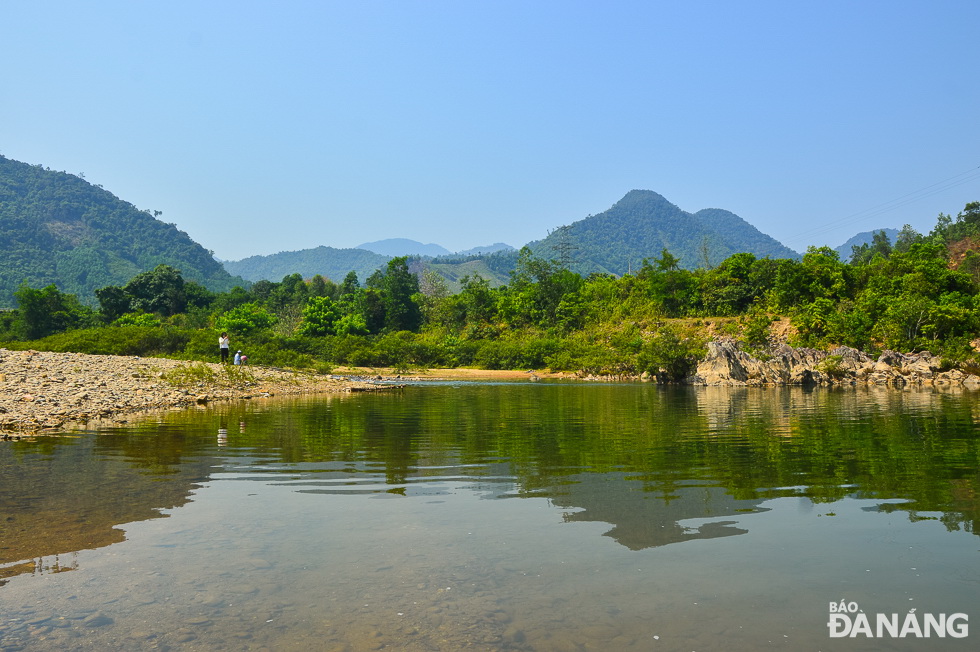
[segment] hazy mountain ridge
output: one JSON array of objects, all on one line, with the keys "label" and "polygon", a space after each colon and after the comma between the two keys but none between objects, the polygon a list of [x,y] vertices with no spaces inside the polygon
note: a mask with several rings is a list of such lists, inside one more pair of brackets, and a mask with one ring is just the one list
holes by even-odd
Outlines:
[{"label": "hazy mountain ridge", "polygon": [[296,251],[281,252],[270,255],[256,255],[237,261],[224,261],[225,269],[250,281],[269,280],[278,282],[290,274],[299,273],[306,279],[318,274],[339,284],[350,271],[355,271],[362,282],[375,270],[384,266],[391,257],[358,248],[342,249],[324,246],[314,248]]},{"label": "hazy mountain ridge", "polygon": [[440,245],[431,243],[427,244],[405,238],[391,238],[362,244],[354,248],[359,249],[390,257],[407,256],[425,256],[434,257],[452,253]]},{"label": "hazy mountain ridge", "polygon": [[[341,282],[349,271],[355,271],[360,281],[364,282],[376,269],[384,267],[390,259],[397,256],[376,253],[362,247],[357,248],[339,249],[327,246],[321,246],[316,248],[265,255],[258,255],[235,261],[224,261],[225,268],[230,272],[250,281],[266,280],[279,281],[287,275],[298,273],[307,278],[319,274],[337,283]],[[408,239],[389,239],[367,244],[379,245],[378,249],[399,252],[398,256],[408,256],[422,259],[422,266],[434,270],[446,279],[450,288],[458,288],[458,279],[466,275],[479,274],[496,285],[507,280],[507,275],[494,272],[484,263],[473,262],[487,256],[515,250],[507,244],[499,243],[485,247],[479,247],[457,254],[447,254],[437,257],[408,252],[417,250],[414,246],[422,244]],[[422,245],[430,248],[435,247],[447,251],[437,245]]]},{"label": "hazy mountain ridge", "polygon": [[498,251],[514,250],[513,246],[499,242],[490,245],[473,247],[464,251],[452,252],[440,245],[434,243],[424,244],[414,240],[403,238],[392,238],[359,245],[356,248],[391,257],[406,256],[422,256],[436,258],[443,256],[491,254]]},{"label": "hazy mountain ridge", "polygon": [[95,305],[94,290],[111,285],[122,285],[139,273],[167,263],[180,270],[185,280],[195,281],[215,291],[226,291],[243,281],[234,278],[214,259],[211,253],[174,225],[162,222],[147,211],[143,211],[77,176],[17,161],[0,156],[0,307],[11,307],[15,304],[13,293],[23,284],[38,288],[53,284],[64,292],[74,294],[83,302]]},{"label": "hazy mountain ridge", "polygon": [[860,247],[864,244],[871,244],[874,234],[884,230],[891,244],[894,245],[900,230],[891,228],[884,228],[865,232],[859,233],[849,239],[844,243],[834,249],[839,255],[841,260],[846,262],[850,260],[853,252],[852,247],[856,246]]}]

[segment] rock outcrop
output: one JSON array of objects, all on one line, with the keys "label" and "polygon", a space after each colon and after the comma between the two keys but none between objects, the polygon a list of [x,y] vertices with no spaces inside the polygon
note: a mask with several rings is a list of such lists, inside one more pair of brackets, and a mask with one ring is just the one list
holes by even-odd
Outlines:
[{"label": "rock outcrop", "polygon": [[845,346],[829,351],[779,345],[764,355],[757,356],[747,351],[741,343],[732,341],[714,341],[707,344],[708,353],[686,380],[688,384],[712,386],[850,385],[858,384],[903,386],[908,385],[962,386],[971,389],[980,389],[980,376],[965,373],[956,369],[944,369],[940,359],[928,352],[908,354],[887,350],[882,352],[876,359],[863,352]]}]

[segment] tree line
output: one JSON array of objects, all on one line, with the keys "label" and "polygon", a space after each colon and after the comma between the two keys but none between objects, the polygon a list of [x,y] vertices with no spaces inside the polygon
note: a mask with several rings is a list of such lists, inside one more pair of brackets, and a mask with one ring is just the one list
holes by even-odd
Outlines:
[{"label": "tree line", "polygon": [[736,337],[763,352],[772,339],[771,324],[779,318],[790,320],[792,345],[818,347],[846,345],[872,353],[885,349],[904,351],[931,350],[954,364],[973,364],[972,340],[980,333],[977,310],[980,305],[980,202],[970,203],[955,217],[941,214],[933,231],[922,235],[906,225],[893,243],[880,231],[870,243],[855,248],[847,262],[828,247],[811,247],[800,260],[760,258],[746,252],[732,255],[713,268],[681,269],[679,259],[666,249],[644,261],[639,270],[622,276],[574,273],[559,261],[540,258],[523,248],[506,285],[495,287],[479,276],[464,277],[459,292],[451,293],[443,279],[409,256],[393,259],[361,283],[353,271],[338,283],[318,275],[307,280],[297,274],[216,293],[183,278],[180,271],[164,264],[135,276],[127,284],[97,289],[99,308],[90,308],[52,285],[38,289],[23,285],[16,294],[18,309],[0,314],[0,338],[8,348],[21,346],[90,352],[216,359],[215,332],[229,331],[235,349],[243,349],[254,362],[328,370],[335,365],[418,367],[548,368],[603,374],[654,374],[666,380],[683,378],[711,335]]}]

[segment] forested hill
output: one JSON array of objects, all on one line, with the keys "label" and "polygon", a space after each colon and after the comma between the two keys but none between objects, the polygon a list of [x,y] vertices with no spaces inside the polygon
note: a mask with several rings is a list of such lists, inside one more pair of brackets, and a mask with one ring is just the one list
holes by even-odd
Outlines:
[{"label": "forested hill", "polygon": [[390,257],[362,249],[341,249],[325,246],[310,249],[285,252],[269,255],[256,255],[237,261],[224,261],[224,267],[229,273],[236,274],[249,281],[267,280],[278,281],[291,274],[298,273],[307,278],[318,274],[337,283],[341,282],[350,271],[355,271],[362,282],[377,269],[385,266]]},{"label": "forested hill", "polygon": [[734,253],[749,252],[761,257],[798,259],[799,254],[766,235],[735,214],[721,209],[705,209],[693,214],[682,210],[657,193],[649,190],[632,190],[608,210],[552,231],[546,239],[528,244],[534,254],[544,258],[554,258],[568,263],[571,269],[581,274],[598,272],[621,275],[637,269],[645,258],[651,260],[659,258],[663,249],[680,259],[680,265],[687,269],[715,266]]},{"label": "forested hill", "polygon": [[211,253],[173,225],[162,222],[149,213],[74,175],[16,161],[0,156],[0,307],[14,307],[13,293],[23,284],[38,288],[53,284],[64,292],[76,295],[84,303],[95,305],[94,290],[111,285],[123,285],[137,274],[164,263],[179,269],[184,279],[197,282],[215,291],[227,291],[243,281],[233,277],[212,257]]}]

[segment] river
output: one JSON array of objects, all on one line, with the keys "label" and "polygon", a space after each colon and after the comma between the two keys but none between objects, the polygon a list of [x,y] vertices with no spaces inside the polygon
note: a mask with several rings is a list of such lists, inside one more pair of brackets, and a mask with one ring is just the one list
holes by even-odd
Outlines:
[{"label": "river", "polygon": [[980,406],[974,393],[886,389],[708,388],[542,382],[501,384],[426,383],[384,393],[231,404],[155,415],[126,426],[0,443],[0,649],[6,650],[697,650],[973,650],[980,625],[980,543],[975,532],[980,504]]}]

